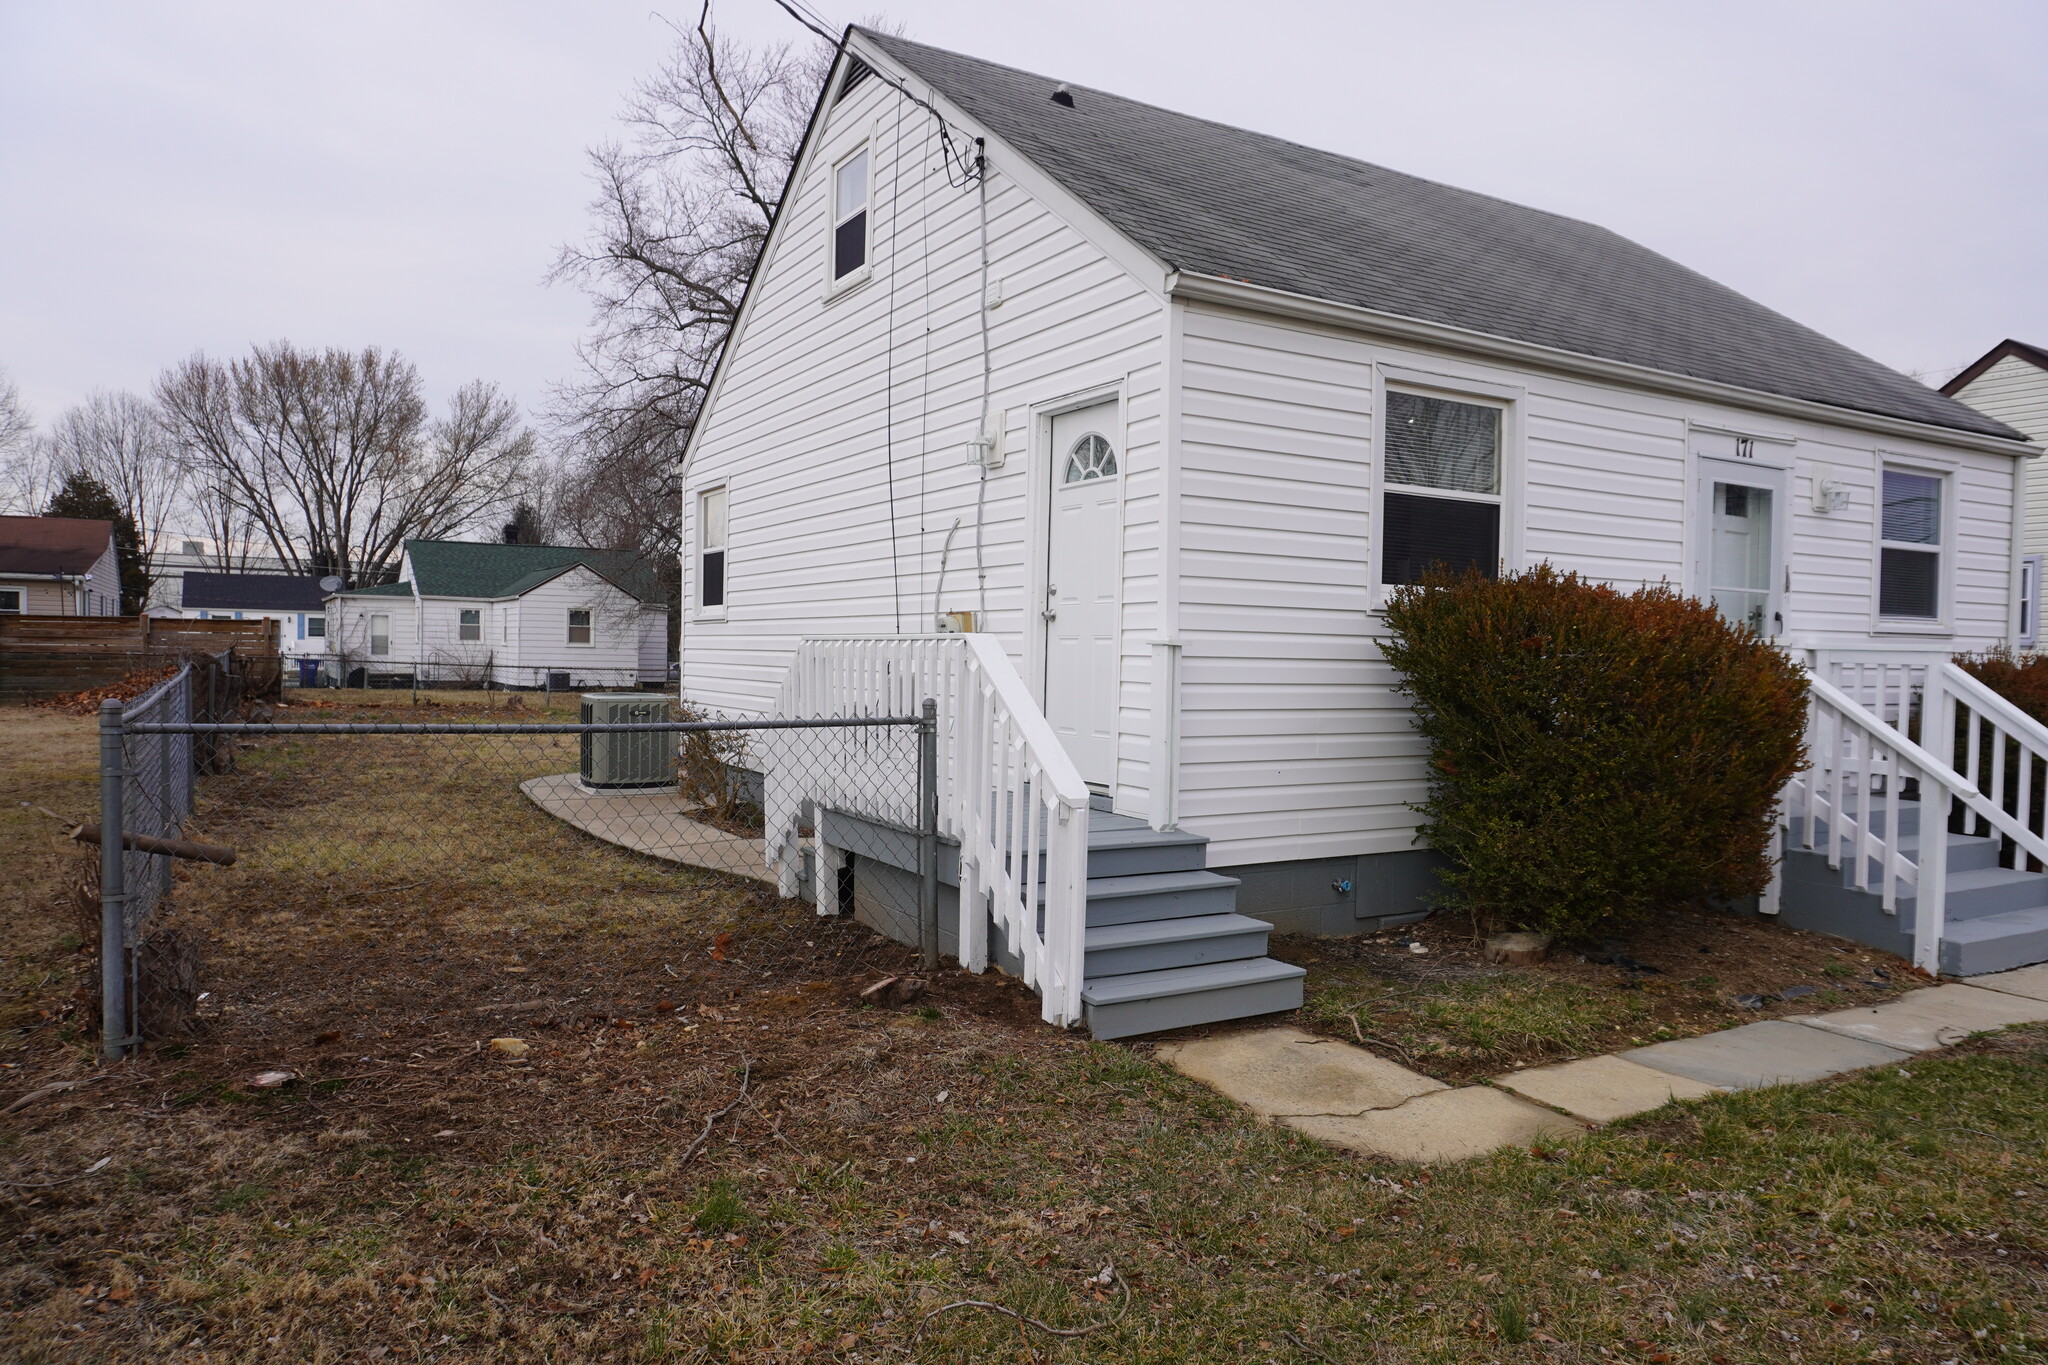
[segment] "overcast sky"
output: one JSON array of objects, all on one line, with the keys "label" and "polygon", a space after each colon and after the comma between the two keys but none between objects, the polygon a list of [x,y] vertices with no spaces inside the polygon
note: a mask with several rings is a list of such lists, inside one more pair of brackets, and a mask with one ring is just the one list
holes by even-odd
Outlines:
[{"label": "overcast sky", "polygon": [[[914,38],[1591,220],[1628,235],[1898,368],[1939,380],[2007,335],[2048,344],[2048,122],[2039,115],[2048,56],[2048,4],[1724,1],[1675,4],[1259,0],[1259,4],[893,0],[880,12]],[[574,290],[541,282],[556,248],[585,225],[584,148],[613,134],[622,96],[671,40],[661,16],[696,17],[665,0],[278,3],[0,0],[0,361],[44,420],[97,386],[146,390],[161,367],[194,351],[236,352],[259,340],[396,348],[416,361],[437,397],[474,376],[497,380],[535,408],[570,370],[588,308]],[[726,30],[763,41],[806,40],[771,0],[714,0]],[[876,13],[817,2],[833,24]]]}]

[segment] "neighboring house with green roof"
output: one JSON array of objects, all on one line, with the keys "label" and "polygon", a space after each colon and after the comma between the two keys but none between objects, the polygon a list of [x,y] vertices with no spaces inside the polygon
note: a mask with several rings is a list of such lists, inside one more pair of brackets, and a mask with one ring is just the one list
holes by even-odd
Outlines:
[{"label": "neighboring house with green roof", "polygon": [[420,681],[504,686],[623,687],[665,680],[668,674],[667,613],[664,597],[645,563],[629,553],[563,546],[412,540],[404,548],[398,582],[340,591],[328,596],[328,656],[342,681],[417,675]]}]

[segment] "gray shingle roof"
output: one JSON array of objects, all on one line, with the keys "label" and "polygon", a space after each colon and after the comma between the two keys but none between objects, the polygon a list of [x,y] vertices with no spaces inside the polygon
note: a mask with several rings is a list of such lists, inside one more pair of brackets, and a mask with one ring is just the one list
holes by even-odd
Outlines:
[{"label": "gray shingle roof", "polygon": [[317,576],[189,571],[183,575],[181,581],[181,607],[199,609],[275,610],[298,612],[318,612],[323,610],[324,595]]},{"label": "gray shingle roof", "polygon": [[1667,258],[1596,226],[1274,138],[1073,85],[1072,109],[1050,99],[1057,81],[862,28],[860,34],[1037,164],[1119,230],[1176,270],[1242,280],[1274,289],[1782,396],[1986,435],[2023,439],[2009,428]]}]

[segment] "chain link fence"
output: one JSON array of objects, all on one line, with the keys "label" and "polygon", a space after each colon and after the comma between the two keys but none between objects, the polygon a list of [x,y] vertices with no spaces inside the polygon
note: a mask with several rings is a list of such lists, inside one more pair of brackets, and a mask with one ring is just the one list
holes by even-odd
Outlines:
[{"label": "chain link fence", "polygon": [[809,901],[820,914],[854,913],[880,932],[939,956],[934,717],[929,703],[921,715],[788,720],[711,716],[655,694],[584,696],[579,720],[520,720],[517,697],[452,707],[483,714],[423,722],[377,716],[357,704],[340,720],[213,719],[189,670],[132,703],[105,702],[101,715],[101,848],[102,1026],[107,1053],[120,1056],[177,1014],[176,997],[193,995],[198,971],[178,938],[181,913],[322,913],[364,902],[418,916],[460,916],[471,906],[514,899],[553,904],[590,903],[610,886],[656,884],[682,892],[714,882],[745,895]]}]

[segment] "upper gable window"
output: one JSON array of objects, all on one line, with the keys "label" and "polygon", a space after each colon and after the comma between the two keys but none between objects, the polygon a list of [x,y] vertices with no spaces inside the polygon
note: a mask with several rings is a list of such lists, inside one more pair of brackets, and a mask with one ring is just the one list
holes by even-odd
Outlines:
[{"label": "upper gable window", "polygon": [[843,280],[868,266],[869,232],[870,161],[868,148],[864,146],[835,165],[833,176],[832,278],[835,282]]},{"label": "upper gable window", "polygon": [[1503,408],[1493,405],[1447,399],[1389,389],[1386,394],[1383,447],[1385,464],[1381,525],[1381,584],[1394,585],[1416,582],[1434,567],[1459,572],[1471,567],[1489,578],[1498,574],[1501,552]]}]

